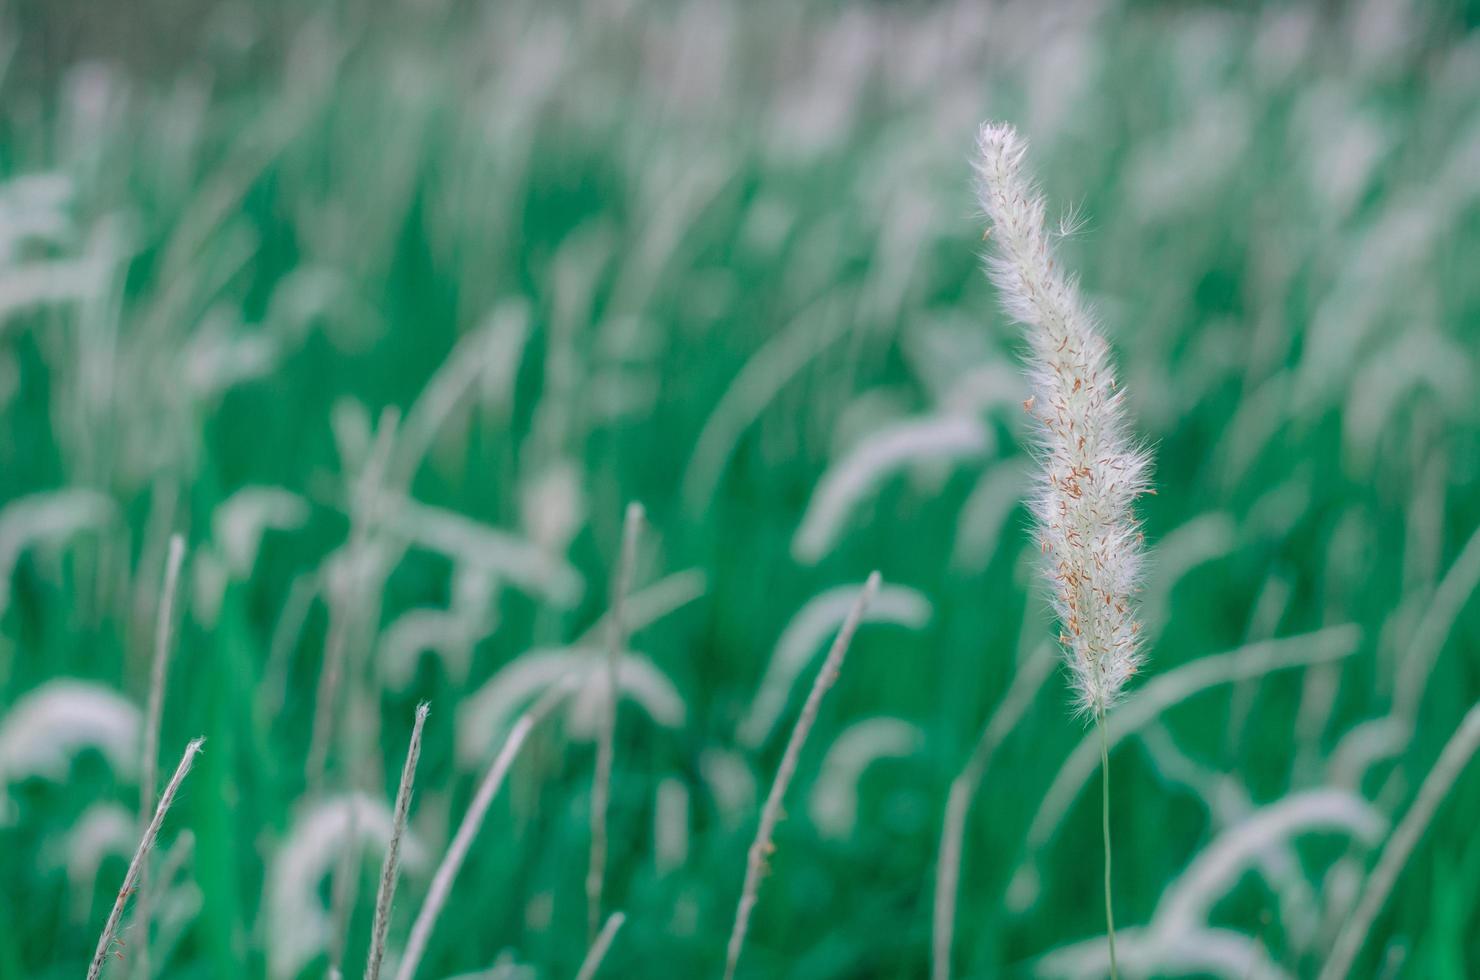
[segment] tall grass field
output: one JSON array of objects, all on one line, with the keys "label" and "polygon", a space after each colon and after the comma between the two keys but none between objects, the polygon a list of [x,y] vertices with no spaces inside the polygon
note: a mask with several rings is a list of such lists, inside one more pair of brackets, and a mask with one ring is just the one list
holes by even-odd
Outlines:
[{"label": "tall grass field", "polygon": [[1225,3],[1142,0],[392,0],[21,1],[0,5],[0,980],[612,980],[616,978],[1468,978],[1480,970],[1480,296],[1480,7],[1463,0]]}]

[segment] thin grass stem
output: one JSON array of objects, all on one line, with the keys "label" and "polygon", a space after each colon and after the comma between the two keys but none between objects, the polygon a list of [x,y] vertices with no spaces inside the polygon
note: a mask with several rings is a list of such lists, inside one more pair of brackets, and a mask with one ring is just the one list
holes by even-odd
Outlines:
[{"label": "thin grass stem", "polygon": [[1117,980],[1118,974],[1116,955],[1112,889],[1112,849],[1110,819],[1110,778],[1108,746],[1104,713],[1100,712],[1096,717],[1100,738],[1102,782],[1102,827],[1104,851],[1104,896],[1111,978]]},{"label": "thin grass stem", "polygon": [[535,704],[516,720],[498,754],[484,776],[442,861],[437,868],[427,895],[412,926],[406,949],[394,980],[412,980],[438,918],[449,897],[452,885],[483,822],[491,803],[524,743],[535,726],[573,687],[567,680],[552,686]]},{"label": "thin grass stem", "polygon": [[[184,540],[177,532],[169,540],[164,579],[157,616],[148,698],[142,735],[139,824],[141,833],[146,832],[156,801],[155,796],[158,777],[158,750],[168,666],[172,645],[175,608],[179,578],[184,555]],[[140,868],[133,922],[137,945],[136,972],[145,980],[151,976],[149,941],[152,913],[149,889],[149,869],[147,859]]]},{"label": "thin grass stem", "polygon": [[141,869],[155,843],[165,815],[172,804],[180,785],[189,771],[195,756],[200,750],[205,739],[197,738],[188,744],[177,768],[161,795],[151,820],[132,859],[109,916],[103,929],[87,975],[87,980],[98,980],[108,956],[117,938],[118,930],[129,898],[136,889]]},{"label": "thin grass stem", "polygon": [[576,980],[593,980],[612,944],[618,931],[625,922],[625,913],[618,911],[610,915],[592,943],[576,975]]},{"label": "thin grass stem", "polygon": [[385,950],[391,912],[397,881],[400,845],[404,835],[420,752],[423,730],[429,711],[429,705],[423,703],[418,706],[396,798],[392,832],[381,871],[370,947],[366,963],[365,980],[379,980]]},{"label": "thin grass stem", "polygon": [[849,647],[870,599],[879,589],[881,578],[876,570],[868,578],[847,618],[840,629],[815,681],[789,739],[775,777],[763,807],[756,835],[749,849],[746,874],[727,950],[725,980],[733,980],[748,929],[750,917],[758,900],[759,885],[773,847],[772,840],[775,828],[781,819],[784,797],[798,765],[801,751],[818,715],[823,697],[836,681]]},{"label": "thin grass stem", "polygon": [[1342,980],[1349,975],[1359,953],[1401,872],[1439,807],[1480,746],[1480,702],[1469,710],[1422,784],[1413,803],[1385,845],[1362,890],[1358,905],[1339,933],[1318,980]]}]

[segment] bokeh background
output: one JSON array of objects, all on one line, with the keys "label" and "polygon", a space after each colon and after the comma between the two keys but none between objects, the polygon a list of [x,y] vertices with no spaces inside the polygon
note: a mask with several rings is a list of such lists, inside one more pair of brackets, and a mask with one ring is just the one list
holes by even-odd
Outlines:
[{"label": "bokeh background", "polygon": [[[1478,364],[1480,285],[1480,10],[1473,3],[875,2],[668,0],[334,3],[19,0],[0,9],[0,977],[81,976],[138,836],[139,731],[167,540],[180,531],[188,546],[160,752],[167,773],[189,737],[207,737],[154,855],[152,969],[165,978],[319,978],[340,946],[346,976],[361,973],[388,808],[418,701],[431,706],[391,944],[394,956],[506,717],[561,670],[588,670],[629,500],[646,506],[632,604],[634,665],[618,719],[607,906],[627,913],[603,976],[718,976],[759,806],[824,646],[858,582],[878,568],[887,585],[807,743],[741,966],[742,977],[899,978],[928,975],[938,847],[948,790],[1015,680],[1020,712],[998,734],[965,828],[953,976],[1094,975],[1043,955],[1102,935],[1098,785],[1062,767],[1086,735],[1059,672],[1023,498],[1030,470],[1017,333],[979,270],[983,231],[969,177],[976,124],[990,117],[1018,125],[1064,233],[1059,255],[1080,275],[1116,351],[1135,427],[1155,453],[1157,494],[1142,505],[1151,557],[1143,604],[1150,663],[1137,689],[1166,692],[1114,749],[1117,921],[1146,927],[1173,885],[1231,831],[1299,794],[1343,792],[1362,820],[1287,830],[1233,866],[1205,899],[1206,920],[1265,976],[1313,976],[1385,836],[1480,690]],[[583,697],[538,729],[488,818],[418,975],[570,977],[585,952],[592,704]],[[1460,777],[1366,942],[1357,975],[1459,978],[1480,972],[1480,773]],[[327,650],[343,658],[332,723],[317,710]],[[1238,958],[1162,974],[1251,976]],[[129,931],[108,977],[134,977]]]}]

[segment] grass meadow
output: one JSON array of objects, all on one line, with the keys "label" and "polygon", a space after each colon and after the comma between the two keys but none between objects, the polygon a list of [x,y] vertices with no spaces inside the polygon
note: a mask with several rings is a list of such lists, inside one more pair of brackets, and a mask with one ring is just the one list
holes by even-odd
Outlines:
[{"label": "grass meadow", "polygon": [[[0,6],[0,978],[83,977],[158,795],[192,738],[206,739],[163,819],[101,973],[110,980],[277,980],[366,975],[382,866],[418,704],[427,703],[382,974],[395,977],[442,857],[511,729],[522,739],[427,937],[416,978],[573,978],[609,914],[626,916],[582,977],[720,977],[761,809],[825,654],[871,572],[882,580],[795,762],[736,975],[742,978],[1104,977],[1100,749],[1069,688],[1029,508],[1035,463],[1022,334],[981,269],[991,241],[971,183],[978,124],[1005,119],[1029,140],[1063,260],[1100,316],[1156,490],[1136,503],[1148,551],[1138,607],[1146,663],[1109,717],[1116,920],[1122,976],[1319,977],[1360,917],[1352,977],[1480,976],[1480,772],[1472,768],[1480,672],[1480,9],[1442,0],[1289,3],[612,0],[20,3]],[[184,543],[173,604],[166,587],[174,534]],[[592,835],[606,842],[592,916]],[[606,683],[620,693],[609,743]]]}]

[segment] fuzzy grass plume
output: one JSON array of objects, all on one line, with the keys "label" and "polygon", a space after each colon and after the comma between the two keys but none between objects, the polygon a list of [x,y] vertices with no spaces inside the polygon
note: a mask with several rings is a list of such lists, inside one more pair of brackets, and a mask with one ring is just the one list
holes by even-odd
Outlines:
[{"label": "fuzzy grass plume", "polygon": [[1133,513],[1134,499],[1147,490],[1148,455],[1136,448],[1125,427],[1123,395],[1116,382],[1107,346],[1074,281],[1056,262],[1045,227],[1045,202],[1023,167],[1027,144],[1011,126],[987,123],[978,131],[978,199],[990,223],[988,234],[996,250],[985,262],[1007,312],[1026,327],[1032,394],[1025,405],[1040,426],[1041,480],[1033,507],[1054,593],[1054,604],[1078,702],[1084,713],[1101,716],[1116,700],[1141,663],[1140,630],[1133,608],[1144,541]]},{"label": "fuzzy grass plume", "polygon": [[1116,976],[1112,890],[1109,763],[1105,716],[1141,663],[1140,626],[1132,610],[1144,542],[1132,509],[1136,497],[1147,491],[1148,456],[1134,446],[1126,430],[1122,392],[1117,387],[1107,347],[1073,280],[1055,262],[1045,227],[1045,201],[1022,166],[1028,146],[1011,126],[987,123],[978,131],[978,196],[996,242],[996,254],[987,258],[987,271],[1000,291],[1006,311],[1027,328],[1032,393],[1024,406],[1041,426],[1039,453],[1043,477],[1033,507],[1054,593],[1054,604],[1079,708],[1094,718],[1100,734],[1105,907],[1111,976]]}]

